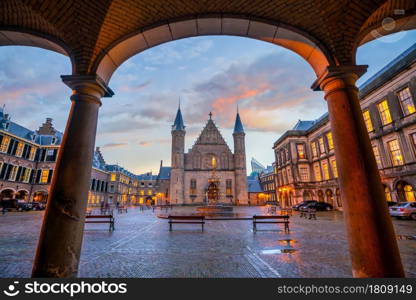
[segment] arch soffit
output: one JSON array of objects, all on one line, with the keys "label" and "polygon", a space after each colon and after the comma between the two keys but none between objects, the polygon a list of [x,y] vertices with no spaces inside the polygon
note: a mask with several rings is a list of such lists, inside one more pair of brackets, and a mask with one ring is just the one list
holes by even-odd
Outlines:
[{"label": "arch soffit", "polygon": [[108,84],[114,71],[125,61],[129,58],[141,52],[163,43],[189,37],[212,35],[225,35],[246,37],[264,41],[278,45],[293,51],[305,59],[311,66],[318,77],[323,73],[328,65],[336,64],[329,52],[319,41],[308,34],[296,28],[280,23],[275,23],[265,20],[234,16],[203,16],[167,22],[142,30],[135,32],[120,39],[111,45],[100,54],[95,62],[94,69],[99,76]]}]

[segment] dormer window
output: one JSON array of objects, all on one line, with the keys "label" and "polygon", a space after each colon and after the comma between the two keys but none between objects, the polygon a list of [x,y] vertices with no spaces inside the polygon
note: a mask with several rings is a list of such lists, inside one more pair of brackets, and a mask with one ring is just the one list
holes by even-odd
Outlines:
[{"label": "dormer window", "polygon": [[10,126],[10,122],[6,122],[4,126],[4,129],[7,130],[8,130]]},{"label": "dormer window", "polygon": [[56,143],[56,137],[53,137],[51,143],[54,144]]}]

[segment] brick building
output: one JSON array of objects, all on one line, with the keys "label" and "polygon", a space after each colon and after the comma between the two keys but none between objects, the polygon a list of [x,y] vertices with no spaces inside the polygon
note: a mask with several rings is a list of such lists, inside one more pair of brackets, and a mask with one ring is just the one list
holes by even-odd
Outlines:
[{"label": "brick building", "polygon": [[[4,109],[0,109],[0,201],[9,202],[17,200],[29,202],[47,202],[50,184],[62,138],[62,133],[54,129],[51,118],[47,118],[45,123],[37,130],[33,131],[11,121],[10,115],[5,113]],[[136,204],[153,203],[156,199],[156,176],[151,173],[136,175],[117,165],[109,165],[105,161],[98,146],[94,152],[92,165],[90,186],[87,200],[89,206],[99,206],[102,201],[113,205],[117,202],[124,204]]]},{"label": "brick building", "polygon": [[[416,116],[415,112],[416,78],[416,43],[360,86],[360,103],[365,123],[379,170],[387,201],[415,201],[416,175]],[[338,179],[338,173],[337,164],[335,159],[334,146],[328,114],[325,114],[315,121],[299,121],[292,130],[286,132],[274,143],[275,161],[277,170],[276,183],[279,200],[284,207],[291,206],[304,200],[315,200],[328,202],[338,209],[342,209]]]}]

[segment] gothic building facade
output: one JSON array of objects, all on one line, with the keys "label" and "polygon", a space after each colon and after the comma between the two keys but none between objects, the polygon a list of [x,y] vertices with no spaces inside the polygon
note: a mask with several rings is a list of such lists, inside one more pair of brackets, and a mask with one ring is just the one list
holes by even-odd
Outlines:
[{"label": "gothic building facade", "polygon": [[233,134],[234,144],[234,154],[226,143],[219,130],[212,119],[212,113],[200,135],[188,153],[185,153],[185,137],[186,133],[181,111],[179,107],[172,129],[172,147],[171,160],[172,164],[170,174],[170,202],[173,204],[184,204],[219,203],[239,205],[246,205],[248,201],[245,144],[245,132],[238,112],[237,112]]}]

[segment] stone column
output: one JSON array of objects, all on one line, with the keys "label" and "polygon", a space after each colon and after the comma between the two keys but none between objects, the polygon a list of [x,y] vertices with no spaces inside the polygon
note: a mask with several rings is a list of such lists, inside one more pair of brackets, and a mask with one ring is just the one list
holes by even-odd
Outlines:
[{"label": "stone column", "polygon": [[62,76],[63,81],[73,90],[71,98],[72,103],[65,131],[63,136],[51,185],[47,205],[39,239],[32,273],[32,277],[76,277],[78,269],[83,233],[88,194],[96,133],[98,113],[101,103],[100,98],[104,96],[111,96],[113,93],[98,76],[82,75]]},{"label": "stone column", "polygon": [[327,101],[335,149],[336,159],[338,167],[340,188],[344,207],[344,215],[349,243],[352,263],[352,272],[354,277],[403,277],[404,273],[393,226],[389,215],[386,201],[375,159],[368,134],[365,125],[358,97],[358,90],[355,85],[356,80],[365,72],[366,66],[337,66],[328,68],[327,72],[316,81],[315,86],[319,86],[325,93],[325,97]]}]

